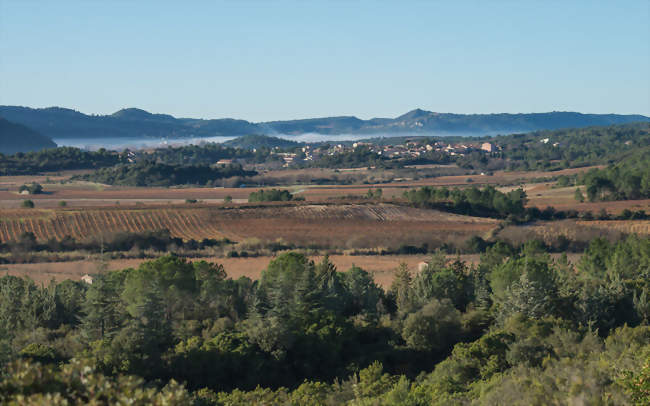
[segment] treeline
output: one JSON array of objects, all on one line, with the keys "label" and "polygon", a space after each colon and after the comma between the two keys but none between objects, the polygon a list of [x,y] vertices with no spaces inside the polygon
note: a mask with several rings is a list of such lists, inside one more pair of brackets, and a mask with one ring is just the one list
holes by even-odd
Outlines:
[{"label": "treeline", "polygon": [[[325,154],[310,162],[303,162],[301,165],[305,167],[332,168],[338,169],[343,168],[374,167],[381,167],[386,168],[399,167],[403,165],[395,161],[371,151],[368,147],[362,146],[349,151],[340,152],[329,155]],[[321,150],[327,148],[327,146],[321,146]]]},{"label": "treeline", "polygon": [[[625,158],[621,162],[603,169],[592,169],[581,175],[577,179],[576,183],[584,185],[587,196],[590,201],[617,200],[629,200],[650,198],[650,148],[646,148]],[[577,192],[575,197],[579,199]]]},{"label": "treeline", "polygon": [[247,177],[257,175],[255,171],[244,170],[241,165],[235,164],[221,167],[207,166],[182,166],[154,163],[146,161],[128,165],[119,165],[109,168],[103,168],[89,174],[75,176],[71,179],[83,180],[112,185],[135,186],[162,186],[185,185],[197,185],[214,186],[218,184],[217,180],[234,177]]},{"label": "treeline", "polygon": [[412,189],[404,192],[403,197],[410,203],[417,207],[429,208],[447,211],[454,213],[480,217],[489,217],[508,220],[519,223],[537,220],[559,220],[568,219],[595,220],[644,220],[648,218],[648,214],[643,210],[632,211],[626,208],[618,214],[609,213],[604,209],[597,213],[589,211],[578,212],[577,210],[557,210],[551,206],[541,209],[534,207],[526,207],[527,197],[523,189],[516,189],[506,193],[501,192],[489,185],[482,188],[473,187],[462,189],[457,188],[451,189],[426,186],[419,189]]},{"label": "treeline", "polygon": [[50,252],[65,252],[81,250],[94,253],[105,252],[114,252],[136,250],[174,251],[179,249],[188,250],[197,250],[209,247],[219,246],[232,243],[228,240],[204,239],[199,241],[195,240],[185,240],[171,236],[169,230],[149,230],[135,233],[131,232],[120,232],[97,236],[84,240],[78,240],[70,236],[66,236],[61,239],[52,238],[46,241],[38,241],[32,232],[23,233],[17,240],[0,243],[0,252],[24,253],[45,251]]},{"label": "treeline", "polygon": [[204,143],[199,145],[189,145],[177,147],[158,148],[150,152],[138,152],[140,159],[171,165],[212,165],[222,159],[233,159],[238,160],[243,159],[250,160],[254,162],[265,162],[270,154],[270,148],[259,148],[255,152],[246,149],[230,147],[217,143]]},{"label": "treeline", "polygon": [[289,190],[283,189],[261,189],[257,191],[250,193],[248,198],[248,202],[263,202],[286,201],[290,201],[305,200],[304,197],[299,196],[297,197],[292,194]]},{"label": "treeline", "polygon": [[[0,361],[3,366],[0,399],[3,403],[61,397],[80,404],[98,396],[96,387],[80,376],[92,376],[106,388],[105,399],[124,398],[157,399],[160,395],[198,405],[273,404],[405,404],[409,405],[486,404],[563,404],[577,398],[588,404],[627,404],[648,399],[647,375],[650,352],[650,272],[650,238],[631,237],[615,244],[595,239],[575,267],[565,257],[555,260],[532,244],[515,252],[498,244],[489,248],[476,266],[434,255],[417,274],[401,265],[389,290],[381,289],[367,272],[355,266],[342,273],[326,258],[316,264],[299,253],[285,253],[272,260],[257,283],[247,278],[229,279],[221,265],[186,261],[170,255],[130,269],[95,275],[92,284],[70,281],[40,287],[30,280],[9,276],[0,277]],[[137,396],[133,388],[142,384],[142,378],[149,389]]]},{"label": "treeline", "polygon": [[102,148],[97,151],[85,151],[77,148],[69,147],[60,147],[58,148],[48,149],[35,152],[21,153],[21,152],[11,155],[6,155],[0,154],[0,176],[15,175],[26,175],[44,172],[78,169],[89,169],[106,167],[115,165],[122,162],[127,162],[126,155],[111,151]]},{"label": "treeline", "polygon": [[528,200],[524,189],[516,189],[507,193],[500,192],[492,186],[486,186],[481,189],[474,187],[463,189],[456,188],[450,189],[444,187],[440,188],[426,186],[419,189],[412,189],[404,192],[403,196],[411,203],[418,207],[439,208],[456,213],[475,216],[488,217],[522,219],[526,213],[525,205]]}]

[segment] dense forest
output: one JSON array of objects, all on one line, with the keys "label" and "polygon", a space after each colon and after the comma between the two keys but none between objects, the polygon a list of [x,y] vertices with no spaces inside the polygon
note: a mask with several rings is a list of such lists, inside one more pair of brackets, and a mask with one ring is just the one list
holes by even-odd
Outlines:
[{"label": "dense forest", "polygon": [[214,186],[216,181],[224,178],[254,176],[258,172],[245,170],[238,164],[219,167],[185,165],[185,166],[161,164],[149,162],[140,162],[130,165],[119,165],[114,167],[97,169],[93,174],[79,175],[72,178],[112,185],[137,186],[162,186],[185,185],[197,185]]},{"label": "dense forest", "polygon": [[0,361],[3,366],[0,394],[1,403],[79,404],[132,399],[169,404],[221,405],[252,404],[448,405],[453,404],[565,404],[577,399],[586,404],[646,404],[649,398],[650,322],[650,238],[631,237],[614,244],[596,238],[575,266],[564,257],[555,260],[533,243],[516,250],[498,243],[487,250],[475,266],[434,254],[425,267],[414,273],[402,264],[391,287],[385,290],[375,284],[371,275],[356,266],[341,273],[326,257],[316,264],[297,252],[283,253],[269,263],[260,280],[230,279],[221,265],[200,261],[194,263],[169,255],[135,268],[101,273],[90,283],[69,281],[40,286],[29,280],[6,275],[0,279]]},{"label": "dense forest", "polygon": [[85,151],[77,148],[67,147],[60,147],[25,153],[20,152],[12,155],[6,155],[0,154],[0,176],[15,175],[25,175],[73,169],[89,169],[106,167],[127,162],[127,155],[123,153],[119,153],[102,149],[95,151]]}]

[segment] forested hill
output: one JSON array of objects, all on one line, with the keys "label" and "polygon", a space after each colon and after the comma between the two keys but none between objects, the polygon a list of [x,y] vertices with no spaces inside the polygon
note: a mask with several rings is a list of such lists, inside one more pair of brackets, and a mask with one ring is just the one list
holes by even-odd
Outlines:
[{"label": "forested hill", "polygon": [[23,125],[14,123],[6,120],[0,117],[0,153],[7,154],[12,154],[18,152],[23,152],[36,151],[48,148],[55,148],[57,145],[49,138],[38,133]]},{"label": "forested hill", "polygon": [[56,107],[37,109],[15,106],[0,106],[0,116],[17,123],[23,124],[49,137],[82,138],[126,137],[191,137],[236,136],[252,134],[299,134],[310,133],[333,134],[410,134],[414,133],[444,135],[485,135],[567,128],[620,124],[643,121],[650,121],[649,117],[639,115],[585,114],[570,112],[561,112],[518,114],[456,114],[431,112],[417,109],[395,118],[376,118],[364,120],[351,116],[318,118],[258,123],[233,119],[209,119],[176,118],[165,114],[154,114],[135,108],[124,109],[110,115],[87,115],[74,110]]}]

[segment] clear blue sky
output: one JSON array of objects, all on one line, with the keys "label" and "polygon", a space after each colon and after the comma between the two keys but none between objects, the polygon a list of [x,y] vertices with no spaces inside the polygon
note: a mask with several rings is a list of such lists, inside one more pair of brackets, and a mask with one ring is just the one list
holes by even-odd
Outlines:
[{"label": "clear blue sky", "polygon": [[464,113],[570,111],[597,113],[637,113],[650,115],[650,1],[592,1],[376,2],[354,1],[303,2],[97,1],[52,1],[0,0],[0,104],[23,105],[34,107],[63,106],[87,113],[106,114],[131,106],[182,117],[218,118],[231,117],[256,121],[335,115],[356,115],[362,118],[396,116],[417,107],[432,111]]}]

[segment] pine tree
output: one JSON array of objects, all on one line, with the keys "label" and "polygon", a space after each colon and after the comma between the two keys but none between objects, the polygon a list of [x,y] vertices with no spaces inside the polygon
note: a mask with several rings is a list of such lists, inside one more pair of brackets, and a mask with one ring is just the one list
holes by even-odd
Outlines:
[{"label": "pine tree", "polygon": [[83,306],[82,329],[85,336],[89,341],[110,337],[119,329],[121,322],[119,311],[120,300],[118,291],[115,282],[105,275],[99,275],[88,290],[86,294],[86,300]]}]

